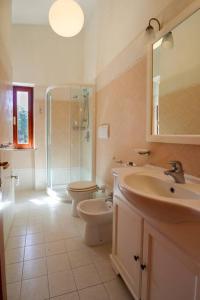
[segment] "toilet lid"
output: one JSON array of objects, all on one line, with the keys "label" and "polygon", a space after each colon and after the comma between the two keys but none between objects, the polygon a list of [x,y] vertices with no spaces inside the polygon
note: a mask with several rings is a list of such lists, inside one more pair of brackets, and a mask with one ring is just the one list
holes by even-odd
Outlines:
[{"label": "toilet lid", "polygon": [[68,185],[68,190],[82,191],[83,190],[91,190],[96,188],[97,186],[95,182],[91,181],[76,181],[78,182],[73,182]]},{"label": "toilet lid", "polygon": [[94,186],[94,187],[86,189],[75,189],[67,188],[68,191],[77,192],[83,192],[96,191],[97,190],[97,186]]}]

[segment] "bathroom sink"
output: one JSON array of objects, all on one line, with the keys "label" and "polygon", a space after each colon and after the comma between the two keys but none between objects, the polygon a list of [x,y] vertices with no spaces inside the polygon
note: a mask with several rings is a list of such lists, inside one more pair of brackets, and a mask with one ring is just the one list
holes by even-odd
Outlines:
[{"label": "bathroom sink", "polygon": [[133,205],[151,218],[155,218],[162,221],[176,223],[188,221],[200,221],[200,182],[193,182],[187,179],[185,184],[178,184],[173,181],[173,179],[168,176],[164,175],[164,172],[158,168],[137,167],[127,171],[119,171],[118,182],[119,189],[126,199],[133,204]]},{"label": "bathroom sink", "polygon": [[136,191],[148,194],[149,197],[165,197],[173,199],[173,198],[182,199],[195,199],[200,200],[200,195],[192,191],[187,189],[187,184],[177,184],[167,181],[162,180],[162,179],[147,175],[141,174],[133,174],[126,176],[124,179],[125,184],[130,188],[135,190]]}]

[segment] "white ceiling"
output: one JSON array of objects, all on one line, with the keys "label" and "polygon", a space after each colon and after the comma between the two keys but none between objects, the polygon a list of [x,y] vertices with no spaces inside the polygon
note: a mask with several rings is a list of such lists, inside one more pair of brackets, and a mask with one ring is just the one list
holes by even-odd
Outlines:
[{"label": "white ceiling", "polygon": [[[48,12],[51,5],[55,0],[12,0],[12,22],[15,24],[48,24]],[[94,7],[96,0],[76,0],[81,6],[84,12],[86,20],[87,21],[94,8]]]}]

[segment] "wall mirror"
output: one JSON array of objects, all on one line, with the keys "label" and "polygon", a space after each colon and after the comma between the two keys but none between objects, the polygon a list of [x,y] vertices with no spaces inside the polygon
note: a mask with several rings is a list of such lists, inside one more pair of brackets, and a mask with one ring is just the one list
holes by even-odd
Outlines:
[{"label": "wall mirror", "polygon": [[167,28],[157,40],[151,44],[149,52],[149,78],[148,101],[148,117],[147,140],[154,142],[181,143],[188,144],[200,144],[200,8],[193,11],[187,16],[182,16],[182,20],[179,19],[177,24],[172,27]]}]

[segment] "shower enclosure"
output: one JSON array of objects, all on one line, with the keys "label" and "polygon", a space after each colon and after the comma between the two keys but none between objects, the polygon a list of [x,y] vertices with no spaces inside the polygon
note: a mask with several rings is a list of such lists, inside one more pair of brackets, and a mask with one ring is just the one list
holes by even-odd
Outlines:
[{"label": "shower enclosure", "polygon": [[63,200],[68,200],[67,186],[70,182],[82,180],[94,180],[94,120],[94,90],[93,86],[83,85],[69,85],[62,87],[53,87],[48,89],[46,95],[47,129],[47,190],[48,194]]}]

